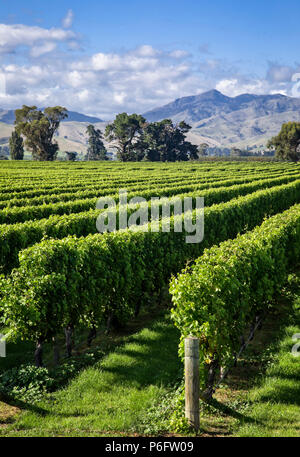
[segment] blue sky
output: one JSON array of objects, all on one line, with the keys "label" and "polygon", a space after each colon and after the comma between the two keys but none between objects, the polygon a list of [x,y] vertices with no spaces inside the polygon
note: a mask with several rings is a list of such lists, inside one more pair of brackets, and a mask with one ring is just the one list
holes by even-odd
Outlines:
[{"label": "blue sky", "polygon": [[245,2],[236,0],[184,0],[154,0],[147,2],[132,0],[94,0],[80,1],[54,0],[50,3],[33,0],[21,1],[0,0],[0,84],[0,106],[6,108],[18,106],[23,103],[43,104],[53,102],[63,104],[69,108],[100,116],[108,119],[120,111],[143,112],[179,97],[198,93],[215,88],[232,97],[244,92],[294,94],[291,78],[300,68],[299,48],[300,32],[298,21],[300,10],[300,0],[269,0]]}]

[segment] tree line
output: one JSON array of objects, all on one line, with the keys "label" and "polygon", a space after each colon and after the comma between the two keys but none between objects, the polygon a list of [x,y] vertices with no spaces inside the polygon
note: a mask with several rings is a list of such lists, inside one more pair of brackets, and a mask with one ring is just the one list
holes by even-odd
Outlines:
[{"label": "tree line", "polygon": [[[118,160],[126,162],[131,161],[186,161],[198,158],[198,147],[186,140],[186,135],[191,127],[183,121],[175,125],[170,119],[152,123],[148,122],[142,115],[122,113],[117,115],[114,121],[106,127],[104,134],[92,124],[87,127],[88,145],[85,160],[108,160],[107,150],[104,144],[104,139],[112,144],[112,148],[116,148]],[[54,137],[58,130],[61,121],[67,118],[67,109],[61,106],[49,107],[41,111],[35,106],[30,107],[25,105],[20,109],[15,110],[15,128],[11,135],[9,143],[11,158],[15,160],[23,160],[25,147],[31,152],[33,160],[48,161],[56,160],[59,148],[58,144]],[[68,160],[76,160],[77,152],[66,152]]]},{"label": "tree line", "polygon": [[[208,145],[204,143],[198,147],[186,140],[186,136],[192,127],[185,122],[173,123],[172,119],[166,119],[156,122],[148,122],[142,115],[122,113],[117,115],[114,121],[106,126],[104,134],[92,124],[87,127],[88,147],[84,160],[108,160],[108,153],[104,143],[104,139],[111,144],[111,147],[116,149],[118,160],[125,162],[134,161],[156,161],[169,162],[195,160],[207,154]],[[60,106],[45,108],[43,112],[35,106],[24,106],[20,109],[15,110],[15,128],[9,140],[10,153],[13,160],[24,160],[24,146],[31,152],[33,160],[48,161],[56,160],[59,148],[58,144],[54,137],[58,130],[61,121],[68,117],[67,109]],[[300,122],[289,122],[282,125],[281,131],[268,142],[268,148],[275,150],[275,157],[284,160],[300,161]],[[66,152],[68,160],[76,160],[77,152]],[[231,152],[231,156],[236,156],[239,150],[234,147]]]},{"label": "tree line", "polygon": [[113,142],[117,152],[117,158],[122,161],[126,162],[131,161],[140,161],[144,160],[169,162],[193,160],[198,158],[198,147],[186,140],[186,135],[191,127],[183,121],[175,125],[169,118],[158,122],[147,122],[143,116],[136,114],[129,115],[125,113],[117,114],[115,121],[107,126],[105,132],[105,137],[109,142]]}]

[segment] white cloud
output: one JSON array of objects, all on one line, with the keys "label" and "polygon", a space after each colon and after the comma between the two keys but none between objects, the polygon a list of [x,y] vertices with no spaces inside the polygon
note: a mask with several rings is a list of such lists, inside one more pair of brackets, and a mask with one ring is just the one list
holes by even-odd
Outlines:
[{"label": "white cloud", "polygon": [[[225,61],[209,57],[199,61],[185,50],[177,49],[170,51],[158,49],[146,44],[125,52],[98,52],[90,56],[84,54],[80,56],[67,53],[61,45],[66,43],[78,52],[76,33],[70,30],[55,28],[49,29],[19,25],[8,25],[0,24],[0,50],[3,54],[3,59],[0,65],[0,74],[5,75],[5,90],[0,90],[0,108],[15,108],[25,104],[32,104],[40,106],[61,104],[69,109],[96,115],[104,119],[112,119],[115,114],[122,111],[141,113],[169,102],[180,97],[197,94],[210,89],[215,88],[227,95],[234,96],[247,92],[254,93],[291,93],[293,82],[282,81],[289,75],[288,69],[281,69],[270,66],[265,78],[251,77],[241,74],[238,68]],[[71,26],[73,14],[68,13],[64,20],[64,27]],[[11,53],[9,59],[5,60],[5,53]],[[28,52],[24,54],[24,46],[28,47]]]},{"label": "white cloud", "polygon": [[30,53],[32,57],[38,57],[42,55],[53,51],[56,47],[56,43],[52,42],[44,42],[43,44],[34,46],[31,49]]},{"label": "white cloud", "polygon": [[6,77],[4,73],[2,72],[0,72],[0,96],[4,97],[6,93]]},{"label": "white cloud", "polygon": [[234,96],[239,95],[241,90],[242,90],[240,85],[238,79],[226,79],[219,81],[216,85],[216,89],[221,92],[225,95],[230,96]]},{"label": "white cloud", "polygon": [[297,70],[289,66],[283,65],[278,64],[273,62],[269,62],[269,66],[267,74],[267,79],[271,81],[272,82],[282,82],[291,81],[292,76],[295,72]]},{"label": "white cloud", "polygon": [[70,8],[67,12],[67,13],[62,22],[63,29],[64,28],[68,28],[72,27],[74,18],[74,14],[72,10]]},{"label": "white cloud", "polygon": [[62,104],[73,110],[77,110],[109,119],[116,113],[121,111],[134,112],[143,112],[154,107],[168,102],[181,95],[190,95],[202,88],[206,88],[201,82],[199,77],[194,74],[190,65],[175,58],[172,59],[168,53],[154,50],[139,48],[122,54],[112,53],[97,53],[90,57],[78,58],[68,62],[62,58],[47,59],[46,63],[35,60],[34,64],[29,62],[23,65],[9,64],[3,67],[7,83],[7,94],[5,98],[0,98],[0,106],[10,107],[14,108],[24,103],[33,104]]},{"label": "white cloud", "polygon": [[272,84],[266,79],[250,79],[242,76],[238,76],[240,77],[230,79],[226,79],[216,82],[216,89],[223,93],[225,95],[232,97],[247,93],[262,95],[269,94],[276,94],[280,93],[285,95],[289,95],[291,89],[290,85],[282,85],[282,83],[276,84]]},{"label": "white cloud", "polygon": [[126,100],[127,96],[126,92],[119,92],[121,93],[116,92],[114,95],[114,99],[116,103],[120,105],[124,104],[125,100]]},{"label": "white cloud", "polygon": [[91,60],[92,68],[97,71],[117,70],[121,70],[122,68],[122,61],[120,56],[113,54],[109,54],[99,53],[92,56]]},{"label": "white cloud", "polygon": [[49,49],[53,50],[58,43],[64,42],[70,40],[74,40],[76,37],[75,33],[69,30],[65,30],[57,28],[46,29],[36,26],[28,26],[20,24],[10,25],[0,24],[0,52],[2,54],[15,52],[20,47],[25,47],[33,48],[33,56],[39,56],[44,52],[49,52]]},{"label": "white cloud", "polygon": [[151,57],[155,56],[160,53],[159,52],[149,45],[142,45],[136,49],[135,54],[140,56],[147,57]]},{"label": "white cloud", "polygon": [[[124,55],[99,53],[92,56],[90,63],[88,63],[93,70],[98,71],[120,71],[122,72],[130,70],[139,71],[148,69],[156,67],[158,63],[157,59],[148,55],[140,55],[138,50],[137,53],[130,52]],[[82,64],[80,61],[78,67],[82,68]]]}]

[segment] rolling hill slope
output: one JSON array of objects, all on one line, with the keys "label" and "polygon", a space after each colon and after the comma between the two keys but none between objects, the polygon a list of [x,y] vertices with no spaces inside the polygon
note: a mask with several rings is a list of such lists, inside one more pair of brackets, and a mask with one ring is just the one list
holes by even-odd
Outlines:
[{"label": "rolling hill slope", "polygon": [[268,95],[260,95],[246,94],[235,97],[228,97],[216,90],[213,90],[202,94],[178,99],[166,105],[144,113],[147,120],[152,121],[158,121],[166,118],[170,118],[177,122],[184,120],[193,126],[192,134],[195,142],[205,139],[211,145],[229,146],[264,145],[268,139],[278,133],[281,127],[282,123],[290,121],[300,121],[300,99],[288,97],[280,94]]},{"label": "rolling hill slope", "polygon": [[[268,95],[261,95],[245,94],[235,97],[227,97],[215,89],[198,95],[180,98],[164,106],[149,111],[143,114],[148,121],[158,121],[169,117],[176,122],[184,120],[192,126],[192,130],[188,134],[188,140],[197,145],[205,142],[214,147],[237,147],[242,148],[249,146],[256,148],[264,148],[269,138],[278,133],[283,123],[290,121],[300,121],[300,99],[288,97],[280,94]],[[68,119],[61,123],[57,138],[61,151],[76,151],[81,154],[86,153],[86,126],[92,123],[103,131],[107,123],[97,118],[70,111]],[[0,144],[6,144],[13,128],[14,112],[0,109]]]}]

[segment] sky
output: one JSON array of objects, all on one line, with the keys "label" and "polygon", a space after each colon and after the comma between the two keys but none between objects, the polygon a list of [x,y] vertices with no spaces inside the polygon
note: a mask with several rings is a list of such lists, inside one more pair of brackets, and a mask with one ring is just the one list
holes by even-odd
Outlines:
[{"label": "sky", "polygon": [[0,109],[17,108],[23,104],[43,106],[61,105],[73,110],[97,116],[106,120],[111,119],[119,112],[144,112],[184,96],[195,95],[211,89],[216,89],[229,96],[234,96],[244,93],[266,94],[277,93],[299,97],[297,79],[300,79],[300,29],[299,24],[300,0],[253,0],[246,2],[239,0],[154,0],[146,2],[135,0],[89,0],[83,1],[53,0],[49,2],[33,0],[19,1],[0,0]]}]

